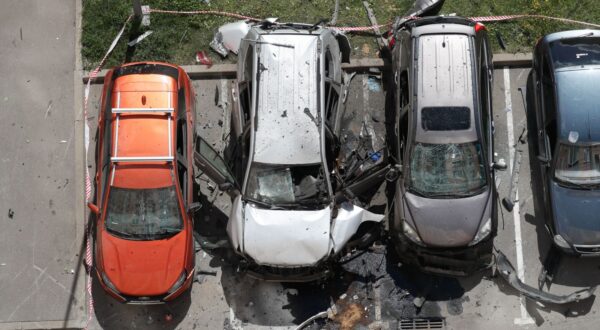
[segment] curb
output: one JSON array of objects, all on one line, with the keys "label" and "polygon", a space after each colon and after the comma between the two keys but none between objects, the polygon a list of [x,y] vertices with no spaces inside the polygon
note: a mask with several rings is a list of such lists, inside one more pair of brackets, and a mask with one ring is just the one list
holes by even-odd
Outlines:
[{"label": "curb", "polygon": [[493,54],[493,64],[495,68],[506,67],[504,66],[513,67],[530,67],[532,64],[532,60],[533,56],[532,53],[518,53],[514,54],[504,53]]},{"label": "curb", "polygon": [[[192,80],[205,79],[235,78],[237,69],[237,64],[218,64],[208,67],[204,65],[185,65],[181,66],[188,74]],[[371,69],[377,69],[384,71],[391,69],[391,64],[388,59],[376,58],[362,58],[358,59],[351,59],[350,63],[342,63],[342,70],[350,72],[365,71]],[[493,64],[495,68],[507,66],[514,67],[526,67],[531,66],[532,57],[532,53],[521,53],[513,54],[503,53],[493,54]],[[97,84],[102,84],[107,71],[106,69],[99,72],[96,78],[92,83]],[[90,71],[85,71],[83,77],[83,83],[87,83]]]}]

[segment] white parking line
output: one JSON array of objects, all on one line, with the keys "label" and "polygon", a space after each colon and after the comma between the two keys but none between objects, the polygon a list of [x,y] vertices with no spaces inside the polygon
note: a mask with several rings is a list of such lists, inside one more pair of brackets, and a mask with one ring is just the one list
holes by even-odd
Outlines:
[{"label": "white parking line", "polygon": [[[504,84],[505,96],[506,112],[507,128],[509,152],[509,172],[512,173],[515,153],[515,147],[513,121],[510,79],[510,73],[509,69],[506,65],[503,70],[504,76]],[[517,264],[517,272],[518,278],[525,283],[525,268],[523,260],[522,239],[520,221],[520,211],[518,199],[518,187],[515,187],[516,192],[515,197],[516,201],[514,205],[513,214],[515,237],[515,244]],[[525,296],[520,296],[520,306],[521,318],[514,318],[514,324],[519,325],[525,325],[535,323],[529,315],[525,307]]]}]

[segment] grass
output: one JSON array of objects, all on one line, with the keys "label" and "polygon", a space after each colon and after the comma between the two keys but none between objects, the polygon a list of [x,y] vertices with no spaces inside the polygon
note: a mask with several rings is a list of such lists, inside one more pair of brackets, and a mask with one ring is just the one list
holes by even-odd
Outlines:
[{"label": "grass", "polygon": [[[154,33],[138,45],[132,60],[149,60],[166,61],[181,64],[193,64],[195,53],[201,50],[207,50],[216,30],[220,25],[237,20],[233,18],[208,15],[183,16],[153,13],[149,28]],[[142,3],[158,9],[181,10],[222,10],[261,18],[270,17],[279,17],[280,21],[316,22],[323,18],[331,18],[335,0],[274,0],[270,1],[248,0],[210,0],[208,5],[204,0],[142,0]],[[600,8],[594,0],[447,0],[442,10],[443,14],[455,13],[461,16],[477,16],[523,14],[537,14],[570,18],[600,24]],[[131,0],[84,0],[83,15],[82,55],[85,68],[90,70],[99,62],[114,37],[131,11]],[[495,36],[496,32],[502,36],[508,52],[529,52],[538,38],[550,32],[584,27],[533,18],[509,22],[487,23],[491,41],[496,52],[502,51]],[[341,0],[337,26],[363,26],[369,23],[361,0]],[[404,14],[414,0],[369,0],[380,24],[392,21],[395,16]],[[377,43],[372,35],[351,35],[354,57],[377,57]],[[107,63],[107,68],[124,62],[127,42],[120,41]],[[214,63],[224,62],[217,53],[208,51]],[[235,56],[230,55],[225,61],[235,61]]]}]

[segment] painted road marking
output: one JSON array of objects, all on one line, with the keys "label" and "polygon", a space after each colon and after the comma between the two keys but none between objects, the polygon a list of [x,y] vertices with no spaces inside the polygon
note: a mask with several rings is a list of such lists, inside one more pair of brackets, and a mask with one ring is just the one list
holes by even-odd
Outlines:
[{"label": "painted road marking", "polygon": [[[504,84],[507,126],[509,153],[509,172],[512,173],[515,153],[514,131],[513,124],[512,103],[510,89],[510,72],[509,67],[505,66],[503,71],[504,75]],[[525,281],[525,268],[523,260],[522,242],[522,238],[520,222],[520,213],[518,191],[518,186],[515,188],[516,192],[515,197],[516,203],[515,201],[513,212],[514,227],[515,233],[515,244],[517,264],[517,274],[519,279],[524,283]],[[520,305],[521,317],[514,319],[514,324],[521,325],[534,324],[533,320],[529,315],[525,307],[525,297],[521,295],[520,298]]]}]

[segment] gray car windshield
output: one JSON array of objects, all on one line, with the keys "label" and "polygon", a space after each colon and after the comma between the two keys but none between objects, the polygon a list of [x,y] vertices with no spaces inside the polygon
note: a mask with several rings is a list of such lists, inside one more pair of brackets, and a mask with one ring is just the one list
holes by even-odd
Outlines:
[{"label": "gray car windshield", "polygon": [[165,238],[172,236],[181,231],[183,227],[183,223],[180,213],[179,205],[176,194],[175,186],[152,189],[131,189],[112,187],[109,193],[108,207],[105,222],[107,230],[114,235],[125,239],[144,240],[151,240]]},{"label": "gray car windshield", "polygon": [[263,204],[267,207],[276,206],[292,207],[299,206],[321,208],[320,206],[329,202],[329,197],[326,183],[323,177],[322,168],[322,164],[300,165],[279,165],[258,163],[256,162],[252,164],[248,179],[245,198]]},{"label": "gray car windshield", "polygon": [[460,144],[433,144],[417,143],[413,150],[410,163],[410,170],[409,187],[412,192],[429,197],[440,196],[470,196],[479,192],[487,183],[480,143],[471,142]]},{"label": "gray car windshield", "polygon": [[600,183],[600,145],[582,145],[560,144],[557,151],[555,170],[555,177],[561,181],[576,184],[584,184],[596,185]]}]

